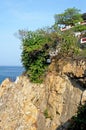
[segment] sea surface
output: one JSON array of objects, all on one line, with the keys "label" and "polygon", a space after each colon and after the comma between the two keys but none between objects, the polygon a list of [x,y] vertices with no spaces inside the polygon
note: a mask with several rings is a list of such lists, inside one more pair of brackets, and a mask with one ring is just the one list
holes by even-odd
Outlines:
[{"label": "sea surface", "polygon": [[0,84],[3,83],[1,82],[7,78],[9,78],[13,81],[15,81],[17,76],[19,76],[24,72],[24,68],[21,66],[0,66]]}]

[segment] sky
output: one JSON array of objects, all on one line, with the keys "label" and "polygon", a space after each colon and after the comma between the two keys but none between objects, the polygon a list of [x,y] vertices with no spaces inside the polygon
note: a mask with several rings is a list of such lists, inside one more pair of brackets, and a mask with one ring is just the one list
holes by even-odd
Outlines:
[{"label": "sky", "polygon": [[28,30],[32,30],[32,31],[37,29],[42,28],[46,26],[51,26],[53,25],[55,21],[54,19],[54,15],[57,14],[63,13],[65,9],[74,7],[81,10],[81,14],[82,13],[86,12],[86,0],[4,0],[0,1],[0,66],[18,66],[22,65],[21,60],[21,41],[13,34],[18,33],[19,28],[21,30],[23,29]]}]

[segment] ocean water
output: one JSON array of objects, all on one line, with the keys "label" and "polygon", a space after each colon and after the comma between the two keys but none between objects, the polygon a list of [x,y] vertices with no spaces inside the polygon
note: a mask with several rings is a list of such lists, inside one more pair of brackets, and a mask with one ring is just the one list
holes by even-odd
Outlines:
[{"label": "ocean water", "polygon": [[19,76],[24,72],[24,68],[21,66],[0,66],[0,84],[3,83],[1,82],[7,78],[9,78],[13,81],[15,81],[17,76]]}]

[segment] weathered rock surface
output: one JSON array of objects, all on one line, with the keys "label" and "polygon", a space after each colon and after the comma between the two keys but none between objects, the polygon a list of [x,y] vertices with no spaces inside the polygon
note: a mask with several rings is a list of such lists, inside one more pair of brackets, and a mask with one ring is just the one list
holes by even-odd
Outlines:
[{"label": "weathered rock surface", "polygon": [[[65,66],[61,66],[62,62],[63,61],[59,61],[59,69],[61,69],[62,67],[61,74],[56,71],[56,67],[54,63],[53,62],[50,66],[49,71],[43,84],[37,84],[31,83],[27,77],[23,76],[18,77],[16,81],[12,82],[8,79],[7,79],[1,84],[0,91],[0,130],[60,130],[63,126],[65,130],[71,117],[76,113],[78,105],[82,102],[83,103],[86,99],[86,90],[82,88],[81,87],[77,82],[72,82],[68,76],[64,74],[70,72],[71,72],[78,77],[79,76],[81,77],[84,73],[86,69],[85,62],[84,63],[80,61],[80,65],[78,62],[78,67],[74,60],[74,63],[68,63],[63,65]],[[53,71],[50,69],[54,67]]]},{"label": "weathered rock surface", "polygon": [[85,90],[82,95],[81,103],[84,104],[86,101],[86,90]]}]

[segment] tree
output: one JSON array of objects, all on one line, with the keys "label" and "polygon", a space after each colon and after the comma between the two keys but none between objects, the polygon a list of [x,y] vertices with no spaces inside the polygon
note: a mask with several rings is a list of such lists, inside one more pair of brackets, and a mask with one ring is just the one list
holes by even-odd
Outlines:
[{"label": "tree", "polygon": [[83,20],[86,20],[86,13],[83,13],[82,16]]},{"label": "tree", "polygon": [[79,12],[81,11],[75,8],[69,8],[65,10],[64,13],[58,14],[55,15],[55,21],[59,26],[59,24],[62,25],[67,26],[68,25],[72,25],[70,26],[76,25],[74,24],[82,21],[83,21],[82,16]]}]

